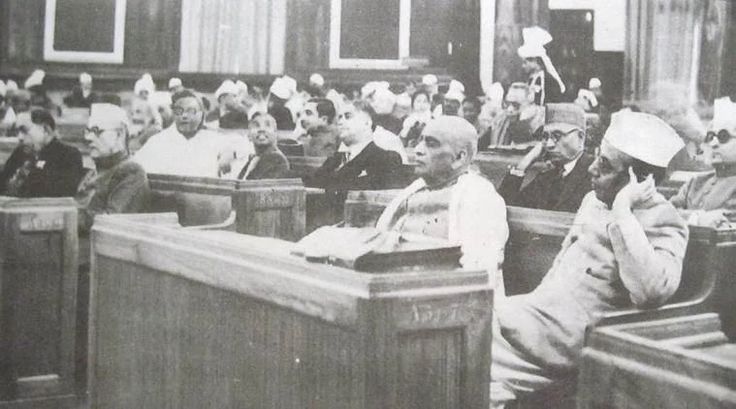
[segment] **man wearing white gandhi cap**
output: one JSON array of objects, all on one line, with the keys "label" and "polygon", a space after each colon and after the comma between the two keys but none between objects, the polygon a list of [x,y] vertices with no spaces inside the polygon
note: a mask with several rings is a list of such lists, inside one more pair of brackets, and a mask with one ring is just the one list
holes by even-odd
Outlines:
[{"label": "man wearing white gandhi cap", "polygon": [[79,224],[81,229],[89,230],[96,214],[123,213],[134,213],[142,211],[145,204],[148,183],[145,171],[138,163],[129,159],[127,145],[128,130],[129,124],[126,112],[116,105],[105,103],[95,103],[91,105],[90,115],[84,137],[85,142],[89,149],[89,155],[95,162],[96,170],[89,173],[79,185],[76,198],[80,206]]},{"label": "man wearing white gandhi cap", "polygon": [[552,102],[564,102],[561,99],[566,90],[565,85],[547,53],[544,46],[553,40],[552,36],[545,30],[537,26],[524,28],[522,32],[523,45],[519,47],[517,51],[519,56],[524,59],[522,67],[528,76],[528,85],[535,91],[535,104],[540,105]]},{"label": "man wearing white gandhi cap", "polygon": [[654,307],[664,304],[678,288],[688,236],[688,227],[675,208],[655,189],[655,185],[663,176],[667,164],[683,144],[673,129],[656,117],[645,113],[621,112],[614,114],[599,151],[589,169],[594,190],[585,196],[573,224],[550,270],[536,289],[529,293],[496,300],[492,338],[491,395],[492,407],[502,408],[506,403],[544,389],[555,388],[554,384],[574,374],[581,354],[586,326],[594,325],[603,313],[630,307]]}]

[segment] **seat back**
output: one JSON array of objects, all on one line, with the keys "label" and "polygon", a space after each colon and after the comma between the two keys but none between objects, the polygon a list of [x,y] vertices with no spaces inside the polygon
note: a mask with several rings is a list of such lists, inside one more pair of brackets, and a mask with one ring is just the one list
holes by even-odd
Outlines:
[{"label": "seat back", "polygon": [[159,212],[176,211],[179,217],[179,223],[183,226],[189,226],[221,223],[227,219],[233,209],[231,197],[238,183],[238,180],[232,180],[213,178],[155,174],[148,175],[151,190],[148,211],[153,212]]},{"label": "seat back", "polygon": [[236,214],[236,232],[252,235],[278,238],[291,241],[297,241],[305,235],[306,215],[306,191],[300,179],[269,179],[253,181],[241,181],[233,194],[233,201]]}]

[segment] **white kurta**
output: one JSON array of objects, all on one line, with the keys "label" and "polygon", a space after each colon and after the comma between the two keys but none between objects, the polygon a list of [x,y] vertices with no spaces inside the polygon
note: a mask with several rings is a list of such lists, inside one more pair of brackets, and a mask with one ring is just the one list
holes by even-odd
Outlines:
[{"label": "white kurta", "polygon": [[[487,179],[473,172],[469,172],[460,176],[453,186],[448,208],[448,242],[461,245],[462,257],[460,262],[463,267],[469,269],[483,269],[489,272],[491,281],[495,284],[495,298],[504,297],[503,280],[500,268],[508,235],[505,202]],[[402,191],[386,208],[377,223],[376,227],[383,230],[390,230],[396,227],[407,199],[426,186],[424,179],[418,179]]]},{"label": "white kurta", "polygon": [[174,174],[174,175],[208,177],[218,177],[218,155],[229,148],[233,149],[233,137],[207,129],[200,130],[190,139],[185,138],[173,125],[157,134],[153,135],[135,155],[133,159],[141,165],[147,173]]}]

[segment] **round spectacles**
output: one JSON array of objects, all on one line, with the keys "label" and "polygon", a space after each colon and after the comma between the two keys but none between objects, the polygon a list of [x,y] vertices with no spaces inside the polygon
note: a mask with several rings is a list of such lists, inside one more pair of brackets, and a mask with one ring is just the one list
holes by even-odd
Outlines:
[{"label": "round spectacles", "polygon": [[555,143],[556,143],[562,138],[573,133],[574,132],[578,130],[579,129],[572,129],[571,131],[565,132],[557,130],[551,132],[545,131],[542,134],[542,141],[551,140]]},{"label": "round spectacles", "polygon": [[114,131],[117,129],[113,128],[105,129],[97,127],[93,127],[89,128],[85,128],[85,133],[88,134],[94,134],[98,139],[101,135],[101,134],[107,131]]},{"label": "round spectacles", "polygon": [[185,109],[180,107],[174,107],[172,110],[173,114],[178,116],[182,116],[184,114],[188,114],[186,115],[193,116],[195,115],[200,111],[196,108],[189,108]]},{"label": "round spectacles", "polygon": [[718,140],[719,144],[725,144],[731,140],[732,136],[727,130],[723,130],[723,129],[717,132],[710,131],[706,133],[705,140],[706,143],[710,143],[714,139]]}]

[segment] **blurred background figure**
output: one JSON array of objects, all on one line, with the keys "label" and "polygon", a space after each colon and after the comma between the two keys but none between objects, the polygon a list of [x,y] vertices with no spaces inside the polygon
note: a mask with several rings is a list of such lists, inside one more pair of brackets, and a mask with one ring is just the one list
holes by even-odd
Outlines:
[{"label": "blurred background figure", "polygon": [[532,142],[536,139],[535,134],[544,123],[544,107],[534,104],[534,93],[526,83],[512,83],[504,100],[504,110],[496,119],[490,128],[480,137],[479,144],[481,151],[489,147],[525,144]]},{"label": "blurred background figure", "polygon": [[79,77],[79,83],[73,87],[71,94],[70,94],[63,99],[65,105],[69,107],[80,108],[89,108],[93,102],[97,102],[98,98],[97,94],[93,92],[93,80],[91,75],[85,72],[82,72]]},{"label": "blurred background figure", "polygon": [[552,36],[545,30],[537,26],[522,29],[523,43],[517,50],[519,56],[524,60],[522,67],[528,77],[527,83],[534,94],[534,103],[541,105],[552,102],[563,102],[562,97],[566,90],[566,87],[548,55],[545,46],[553,40]]}]

